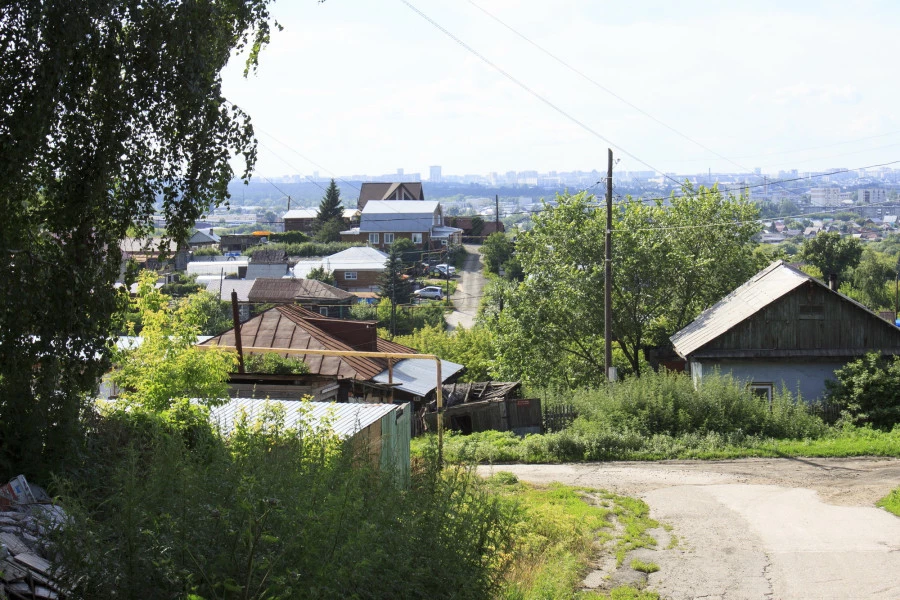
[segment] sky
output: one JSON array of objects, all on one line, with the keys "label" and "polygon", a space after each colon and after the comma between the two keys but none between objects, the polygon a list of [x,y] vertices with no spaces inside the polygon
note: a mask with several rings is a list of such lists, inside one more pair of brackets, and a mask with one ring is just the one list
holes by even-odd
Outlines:
[{"label": "sky", "polygon": [[243,57],[235,56],[223,74],[224,95],[251,115],[260,143],[257,174],[269,177],[319,172],[320,176],[419,172],[427,181],[429,165],[441,165],[444,174],[486,174],[490,172],[606,170],[607,148],[612,146],[619,170],[651,170],[680,173],[797,170],[801,171],[864,167],[900,160],[900,82],[894,65],[900,53],[900,3],[893,1],[822,2],[753,0],[748,2],[557,0],[275,0],[271,11],[284,30],[274,32],[256,73],[243,78]]}]

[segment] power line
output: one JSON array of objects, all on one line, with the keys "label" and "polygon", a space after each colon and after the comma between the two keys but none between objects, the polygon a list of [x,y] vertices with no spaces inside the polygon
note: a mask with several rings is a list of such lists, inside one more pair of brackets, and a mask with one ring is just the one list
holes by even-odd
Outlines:
[{"label": "power line", "polygon": [[459,45],[523,90],[587,132],[615,148],[624,155],[628,156],[637,162],[657,172],[662,173],[663,177],[667,178],[678,184],[679,182],[664,172],[629,152],[619,145],[613,142],[587,124],[570,114],[511,74],[466,43],[416,7],[407,0],[399,0],[405,5]]},{"label": "power line", "polygon": [[648,118],[686,140],[721,159],[735,165],[744,170],[748,169],[706,146],[693,138],[669,125],[610,89],[537,43],[473,1],[467,0],[470,4],[511,32],[561,65],[604,92]]}]

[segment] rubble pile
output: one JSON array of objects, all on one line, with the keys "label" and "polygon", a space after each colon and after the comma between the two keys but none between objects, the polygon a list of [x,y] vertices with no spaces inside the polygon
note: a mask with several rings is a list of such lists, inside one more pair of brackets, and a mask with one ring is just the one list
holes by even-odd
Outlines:
[{"label": "rubble pile", "polygon": [[61,599],[65,597],[57,583],[53,579],[51,566],[47,559],[49,555],[45,542],[48,527],[61,525],[66,515],[59,506],[53,505],[48,495],[38,486],[29,485],[21,475],[0,487],[0,600]]}]

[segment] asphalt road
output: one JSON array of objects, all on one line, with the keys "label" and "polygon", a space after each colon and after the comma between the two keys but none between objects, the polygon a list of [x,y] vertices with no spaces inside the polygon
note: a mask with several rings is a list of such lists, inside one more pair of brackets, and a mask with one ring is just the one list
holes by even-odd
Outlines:
[{"label": "asphalt road", "polygon": [[451,299],[454,305],[454,311],[446,315],[445,319],[450,330],[455,329],[459,324],[468,329],[473,327],[483,291],[485,280],[483,273],[483,265],[481,260],[480,245],[463,245],[468,253],[463,268],[458,272],[457,287]]},{"label": "asphalt road", "polygon": [[[671,549],[662,541],[655,550],[636,550],[636,558],[657,563],[661,570],[649,576],[648,585],[664,598],[775,599],[900,599],[900,518],[874,506],[875,501],[900,484],[900,459],[749,459],[717,462],[685,461],[559,465],[507,465],[479,468],[484,475],[494,470],[512,471],[522,480],[538,483],[559,482],[602,489],[642,498],[650,507],[652,517],[670,526],[677,542]],[[586,580],[602,581],[605,574],[594,572]]]}]

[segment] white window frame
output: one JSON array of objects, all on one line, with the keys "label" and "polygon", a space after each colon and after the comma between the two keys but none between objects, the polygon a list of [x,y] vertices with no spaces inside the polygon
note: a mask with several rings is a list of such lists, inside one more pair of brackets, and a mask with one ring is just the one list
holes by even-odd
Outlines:
[{"label": "white window frame", "polygon": [[327,316],[328,316],[328,308],[326,307],[320,307],[319,310],[320,315]]},{"label": "white window frame", "polygon": [[749,382],[748,386],[751,392],[765,398],[771,407],[774,394],[774,382]]},{"label": "white window frame", "polygon": [[388,245],[393,243],[394,242],[395,234],[393,233],[384,233],[384,244]]},{"label": "white window frame", "polygon": [[375,232],[371,233],[369,233],[369,243],[372,244],[379,244],[379,233]]},{"label": "white window frame", "polygon": [[357,274],[357,272],[351,271],[345,271],[344,274],[344,279],[347,280],[356,280],[358,279]]},{"label": "white window frame", "polygon": [[419,244],[423,243],[423,234],[421,233],[412,233],[411,236],[412,243]]}]

